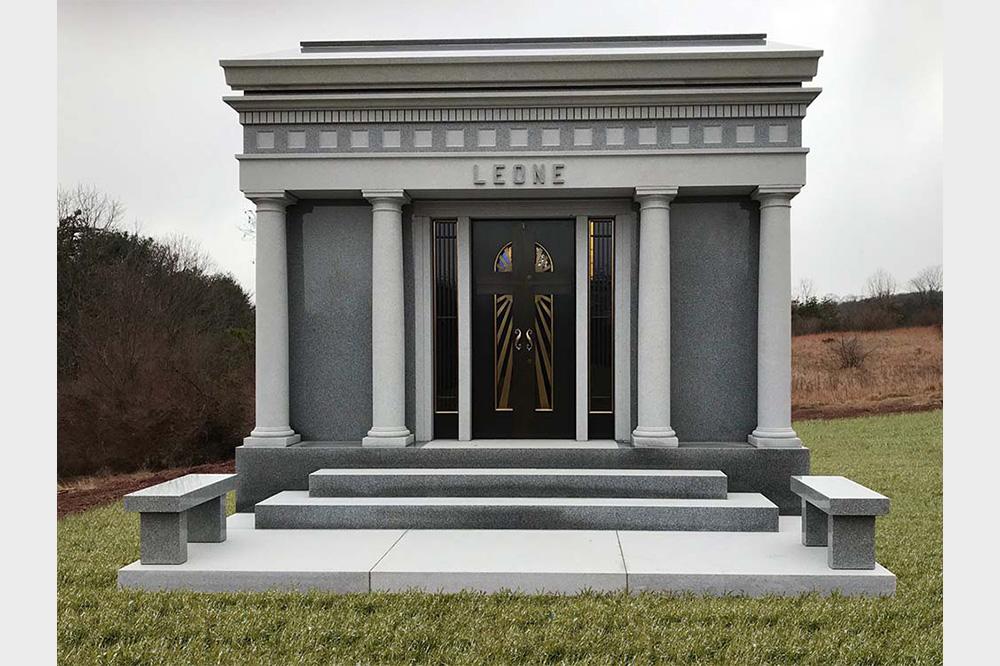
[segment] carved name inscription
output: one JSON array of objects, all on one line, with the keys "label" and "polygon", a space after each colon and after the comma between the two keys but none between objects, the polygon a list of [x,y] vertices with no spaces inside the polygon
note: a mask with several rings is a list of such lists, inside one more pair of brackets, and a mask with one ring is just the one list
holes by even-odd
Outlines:
[{"label": "carved name inscription", "polygon": [[473,184],[477,186],[491,185],[497,187],[527,185],[561,185],[565,183],[565,163],[553,163],[549,165],[542,163],[515,163],[511,164],[495,163],[491,167],[481,170],[479,164],[473,164]]}]

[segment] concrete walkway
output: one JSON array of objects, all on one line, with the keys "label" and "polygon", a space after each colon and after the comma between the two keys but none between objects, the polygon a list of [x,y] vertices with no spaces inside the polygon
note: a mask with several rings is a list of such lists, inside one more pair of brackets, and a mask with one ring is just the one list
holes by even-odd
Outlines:
[{"label": "concrete walkway", "polygon": [[119,570],[119,585],[126,588],[210,591],[319,590],[341,593],[416,589],[431,592],[515,590],[519,592],[572,594],[587,590],[692,592],[696,594],[795,595],[812,592],[852,595],[889,595],[895,592],[896,576],[878,564],[874,570],[832,570],[827,567],[825,547],[806,548],[800,544],[800,517],[782,515],[778,533],[533,530],[254,530],[252,513],[230,516],[226,543],[189,543],[189,561],[180,565],[142,565],[137,561]]}]

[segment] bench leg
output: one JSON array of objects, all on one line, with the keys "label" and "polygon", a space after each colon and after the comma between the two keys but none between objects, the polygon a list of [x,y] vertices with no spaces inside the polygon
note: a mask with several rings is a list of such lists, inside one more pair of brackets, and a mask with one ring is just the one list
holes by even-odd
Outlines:
[{"label": "bench leg", "polygon": [[226,526],[225,495],[193,507],[187,511],[188,517],[187,538],[189,542],[198,543],[214,543],[226,541]]},{"label": "bench leg", "polygon": [[804,499],[802,499],[802,543],[806,546],[826,546],[828,533],[828,518],[827,514]]},{"label": "bench leg", "polygon": [[188,536],[186,511],[178,513],[140,513],[140,560],[142,564],[181,564],[187,561],[187,546]]},{"label": "bench leg", "polygon": [[830,516],[828,534],[829,547],[828,552],[828,564],[831,569],[875,569],[875,545],[874,540],[875,516]]}]

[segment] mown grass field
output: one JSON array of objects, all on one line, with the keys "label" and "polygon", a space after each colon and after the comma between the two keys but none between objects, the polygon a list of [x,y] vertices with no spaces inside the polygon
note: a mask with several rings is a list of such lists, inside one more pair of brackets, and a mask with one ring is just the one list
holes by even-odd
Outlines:
[{"label": "mown grass field", "polygon": [[933,412],[796,423],[797,430],[813,452],[813,473],[841,473],[892,497],[892,513],[878,521],[878,560],[898,575],[898,596],[885,599],[819,598],[707,598],[612,594],[573,597],[463,594],[455,595],[399,594],[348,595],[146,593],[118,591],[115,586],[116,569],[138,558],[138,520],[116,504],[61,518],[58,525],[58,646],[60,663],[159,664],[498,663],[582,662],[587,663],[786,664],[939,664],[942,660],[942,414]]}]

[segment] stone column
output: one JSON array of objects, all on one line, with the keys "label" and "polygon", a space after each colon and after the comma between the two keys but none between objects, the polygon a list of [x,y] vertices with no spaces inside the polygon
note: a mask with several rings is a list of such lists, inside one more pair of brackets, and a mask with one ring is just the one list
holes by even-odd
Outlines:
[{"label": "stone column", "polygon": [[638,308],[638,424],[632,435],[633,445],[639,447],[678,447],[678,438],[671,426],[670,345],[670,240],[669,216],[670,203],[677,193],[677,187],[651,187],[641,186],[636,188],[636,199],[640,205]]},{"label": "stone column", "polygon": [[288,285],[286,226],[286,207],[295,202],[295,198],[283,192],[252,194],[245,195],[256,204],[256,280],[255,315],[256,319],[255,352],[255,387],[256,425],[249,437],[244,439],[244,446],[260,446],[281,447],[296,443],[302,439],[289,426]]},{"label": "stone column", "polygon": [[410,200],[403,190],[365,190],[362,195],[372,203],[372,411],[373,425],[362,442],[363,446],[408,446],[415,439],[405,425],[405,339],[402,216],[402,206]]},{"label": "stone column", "polygon": [[797,186],[759,186],[753,195],[760,203],[760,227],[758,300],[757,427],[748,437],[749,443],[759,448],[797,448],[803,445],[791,426],[791,335],[790,312],[791,290],[790,257],[790,201],[801,189]]}]

